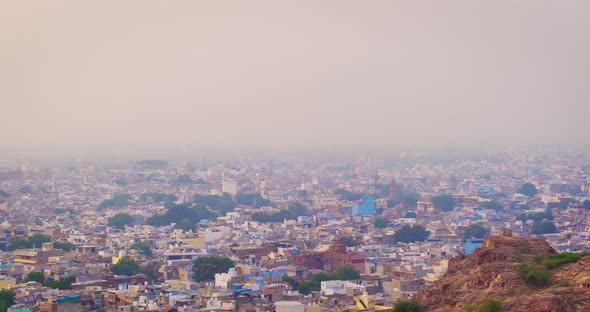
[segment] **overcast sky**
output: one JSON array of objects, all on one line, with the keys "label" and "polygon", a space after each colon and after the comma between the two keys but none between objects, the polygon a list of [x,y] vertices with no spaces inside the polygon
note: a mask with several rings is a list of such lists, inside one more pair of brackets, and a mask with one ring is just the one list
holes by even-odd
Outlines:
[{"label": "overcast sky", "polygon": [[590,90],[590,1],[341,1],[81,1],[45,1],[1,0],[0,11],[0,144],[5,148],[81,149],[120,146],[156,148],[174,146],[336,147],[470,146],[492,144],[544,143],[589,144]]}]

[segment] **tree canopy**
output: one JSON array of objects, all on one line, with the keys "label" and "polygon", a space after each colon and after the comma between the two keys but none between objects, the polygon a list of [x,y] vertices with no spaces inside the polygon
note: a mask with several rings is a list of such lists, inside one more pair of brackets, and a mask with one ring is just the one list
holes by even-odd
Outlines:
[{"label": "tree canopy", "polygon": [[142,253],[147,256],[151,256],[152,254],[151,245],[149,244],[150,243],[145,241],[141,241],[131,246],[132,249],[136,249]]},{"label": "tree canopy", "polygon": [[498,211],[502,211],[504,210],[504,206],[499,202],[496,200],[492,200],[490,201],[484,202],[479,205],[484,209],[488,209]]},{"label": "tree canopy", "polygon": [[582,204],[582,208],[589,209],[590,209],[590,200],[585,200]]},{"label": "tree canopy", "polygon": [[66,241],[55,241],[53,244],[54,248],[56,249],[60,249],[66,251],[72,251],[76,249],[76,245]]},{"label": "tree canopy", "polygon": [[43,283],[45,279],[44,273],[36,271],[32,271],[28,273],[26,278],[25,281],[28,282],[34,282]]},{"label": "tree canopy", "polygon": [[243,205],[250,206],[258,208],[265,206],[272,206],[272,204],[270,200],[263,198],[261,194],[259,193],[241,193],[236,195],[236,201],[238,205]]},{"label": "tree canopy", "polygon": [[311,215],[311,212],[308,207],[303,204],[298,202],[293,202],[295,203],[291,203],[288,207],[287,210],[297,217],[302,216],[307,216]]},{"label": "tree canopy", "polygon": [[405,218],[416,218],[417,216],[416,212],[412,211],[410,211],[406,213]]},{"label": "tree canopy", "polygon": [[[320,272],[313,275],[311,279],[299,283],[297,286],[298,291],[303,294],[307,295],[312,291],[316,291],[320,290],[322,281],[337,280],[355,280],[360,279],[360,273],[355,270],[353,266],[346,264],[338,268],[334,274],[327,274],[324,272]],[[286,281],[291,283],[291,280],[287,278]]]},{"label": "tree canopy", "polygon": [[210,219],[215,217],[215,214],[205,207],[191,204],[193,203],[183,203],[178,205],[174,204],[164,214],[158,215],[151,217],[146,222],[151,225],[156,226],[168,225],[174,223],[178,224],[185,219],[189,219],[193,224],[205,219]]},{"label": "tree canopy", "polygon": [[6,312],[8,308],[15,304],[15,300],[16,294],[12,291],[7,289],[4,289],[0,290],[0,312]]},{"label": "tree canopy", "polygon": [[489,235],[489,231],[483,224],[479,223],[475,223],[468,226],[464,229],[464,234],[463,232],[464,239],[482,239]]},{"label": "tree canopy", "polygon": [[130,276],[134,275],[138,272],[140,268],[138,264],[130,257],[126,256],[121,258],[118,262],[111,267],[111,272],[117,275],[123,275]]},{"label": "tree canopy", "polygon": [[110,226],[120,229],[124,229],[126,225],[132,223],[134,219],[133,218],[132,216],[126,213],[117,213],[117,214],[110,218],[108,224]]},{"label": "tree canopy", "polygon": [[196,224],[197,223],[193,222],[190,218],[185,218],[181,220],[179,221],[181,222],[176,223],[175,226],[176,229],[181,229],[184,231],[194,231],[197,229]]},{"label": "tree canopy", "polygon": [[113,182],[118,185],[121,186],[127,186],[129,184],[128,181],[121,177],[117,178],[113,181]]},{"label": "tree canopy", "polygon": [[97,208],[102,209],[114,207],[123,207],[127,206],[132,197],[128,194],[117,194],[110,198],[106,199],[101,202]]},{"label": "tree canopy", "polygon": [[551,212],[550,211],[547,211],[543,212],[533,212],[521,213],[521,214],[517,216],[516,220],[523,221],[521,222],[525,222],[528,220],[538,221],[542,221],[546,219],[549,220],[553,220],[554,218]]},{"label": "tree canopy", "polygon": [[339,196],[343,199],[349,201],[354,201],[359,200],[365,196],[365,194],[364,193],[352,192],[345,189],[337,189],[335,192],[335,194]]},{"label": "tree canopy", "polygon": [[394,233],[394,239],[398,242],[408,243],[413,242],[420,241],[424,241],[430,236],[430,232],[426,231],[421,225],[406,225]]},{"label": "tree canopy", "polygon": [[395,304],[395,308],[394,306],[393,312],[420,312],[422,311],[420,306],[416,301],[412,300],[403,300]]},{"label": "tree canopy", "polygon": [[176,182],[180,184],[192,184],[193,182],[192,178],[188,175],[187,174],[183,174],[183,175],[178,176]]},{"label": "tree canopy", "polygon": [[178,201],[178,197],[174,194],[169,194],[158,192],[149,192],[147,193],[142,193],[139,198],[139,200],[145,202],[150,200],[157,203],[172,202]]},{"label": "tree canopy", "polygon": [[10,244],[9,249],[10,250],[24,249],[33,248],[40,248],[44,242],[45,243],[52,241],[50,240],[52,239],[48,236],[43,234],[35,234],[25,239],[21,238],[17,238]]},{"label": "tree canopy", "polygon": [[373,225],[377,228],[385,228],[388,226],[389,222],[386,218],[378,216],[377,218],[376,216],[373,222]]},{"label": "tree canopy", "polygon": [[229,193],[225,193],[222,195],[200,195],[198,194],[193,196],[193,202],[198,205],[204,206],[211,210],[219,213],[219,215],[224,215],[228,212],[234,211],[234,209],[236,204]]},{"label": "tree canopy", "polygon": [[439,196],[434,196],[432,199],[432,203],[434,208],[442,211],[452,211],[456,208],[456,203],[455,199],[451,196],[447,195],[437,195]]},{"label": "tree canopy", "polygon": [[44,286],[54,289],[72,289],[72,285],[75,281],[75,277],[71,276],[66,278],[61,278],[58,280],[49,280],[45,281]]},{"label": "tree canopy", "polygon": [[535,185],[531,183],[525,183],[519,188],[517,192],[521,194],[525,195],[529,197],[534,197],[538,192],[538,191]]},{"label": "tree canopy", "polygon": [[34,191],[32,187],[28,185],[24,185],[19,188],[19,192],[23,194],[29,194],[34,192],[32,191]]},{"label": "tree canopy", "polygon": [[533,234],[543,234],[556,233],[557,231],[556,227],[554,223],[549,221],[537,221],[533,223],[533,224],[531,232]]},{"label": "tree canopy", "polygon": [[355,247],[360,245],[361,244],[352,237],[350,236],[345,236],[343,237],[344,245],[347,247]]},{"label": "tree canopy", "polygon": [[293,213],[286,209],[281,209],[280,211],[272,213],[257,212],[252,214],[251,217],[252,220],[258,222],[264,223],[277,222],[282,222],[285,220],[294,220],[297,218],[296,217]]},{"label": "tree canopy", "polygon": [[346,264],[339,267],[338,268],[335,273],[331,275],[331,279],[332,278],[336,280],[356,280],[360,279],[360,274],[352,265]]},{"label": "tree canopy", "polygon": [[193,262],[193,266],[194,278],[197,282],[210,280],[214,279],[215,274],[227,272],[231,268],[232,268],[236,265],[230,258],[218,256],[208,256],[204,257],[200,257]]}]

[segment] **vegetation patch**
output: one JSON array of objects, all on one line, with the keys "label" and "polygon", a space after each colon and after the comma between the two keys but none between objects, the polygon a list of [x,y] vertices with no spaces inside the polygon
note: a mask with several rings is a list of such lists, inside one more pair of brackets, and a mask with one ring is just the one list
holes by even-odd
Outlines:
[{"label": "vegetation patch", "polygon": [[497,312],[501,311],[502,302],[500,300],[494,299],[485,299],[481,304],[477,305],[468,305],[464,307],[464,311],[467,312]]},{"label": "vegetation patch", "polygon": [[536,287],[542,287],[547,286],[548,282],[551,277],[551,273],[546,269],[537,267],[537,266],[525,264],[521,264],[518,268],[519,273],[525,282],[531,286]]},{"label": "vegetation patch", "polygon": [[541,258],[541,263],[545,265],[548,269],[555,269],[565,264],[574,263],[586,256],[590,255],[590,253],[582,253],[564,252],[561,253],[546,255]]}]

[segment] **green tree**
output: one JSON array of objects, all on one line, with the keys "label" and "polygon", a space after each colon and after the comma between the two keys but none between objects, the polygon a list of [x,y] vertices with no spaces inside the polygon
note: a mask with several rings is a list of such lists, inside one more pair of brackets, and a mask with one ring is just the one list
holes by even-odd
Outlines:
[{"label": "green tree", "polygon": [[242,205],[251,206],[257,208],[263,207],[266,206],[271,206],[272,204],[270,200],[263,198],[261,194],[259,193],[241,193],[236,195],[236,200],[237,204]]},{"label": "green tree", "polygon": [[432,203],[435,209],[437,209],[443,211],[450,211],[454,210],[456,206],[456,202],[454,198],[452,196],[446,195],[437,195],[439,196],[434,196],[432,199]]},{"label": "green tree", "polygon": [[428,237],[431,234],[422,227],[423,226],[417,225],[412,226],[410,225],[406,225],[394,233],[394,239],[398,242],[408,243],[412,242],[421,241],[425,241]]},{"label": "green tree", "polygon": [[525,183],[519,188],[517,192],[526,196],[530,197],[534,197],[538,192],[538,191],[535,185],[531,183]]},{"label": "green tree", "polygon": [[407,212],[405,216],[405,218],[416,218],[417,216],[416,212],[410,211],[411,212]]},{"label": "green tree", "polygon": [[285,209],[281,209],[279,212],[271,213],[257,212],[252,214],[251,216],[251,220],[263,223],[276,222],[282,222],[285,220],[295,220],[296,216],[291,212],[290,211]]},{"label": "green tree", "polygon": [[365,196],[365,195],[366,194],[362,193],[351,192],[345,189],[337,189],[335,192],[335,194],[340,196],[343,199],[349,201],[354,201],[359,200]]},{"label": "green tree", "polygon": [[51,238],[49,236],[42,234],[35,234],[25,239],[19,238],[15,239],[9,247],[9,250],[25,249],[32,248],[39,248],[41,247],[43,243],[51,242]]},{"label": "green tree", "polygon": [[410,300],[404,300],[395,304],[395,307],[393,308],[393,312],[421,312],[422,310],[420,306],[416,301]]},{"label": "green tree", "polygon": [[55,249],[60,249],[66,251],[72,251],[76,249],[76,245],[66,241],[63,242],[59,241],[55,241],[53,244]]},{"label": "green tree", "polygon": [[32,271],[27,274],[26,281],[29,282],[33,281],[34,282],[43,283],[45,279],[44,274],[41,272],[36,271]]},{"label": "green tree", "polygon": [[15,300],[16,294],[12,291],[7,289],[4,289],[0,290],[0,312],[6,312],[8,308],[15,304]]},{"label": "green tree", "polygon": [[150,242],[142,241],[131,246],[132,249],[137,249],[137,250],[142,252],[143,254],[147,256],[151,256],[152,254],[151,245],[148,243]]},{"label": "green tree", "polygon": [[481,205],[480,206],[485,209],[489,209],[497,211],[503,211],[504,209],[503,205],[496,200],[492,200],[490,201],[481,203]]},{"label": "green tree", "polygon": [[126,256],[121,258],[118,262],[111,267],[111,272],[117,275],[123,275],[130,276],[134,275],[138,272],[140,268],[138,264],[130,257]]},{"label": "green tree", "polygon": [[116,178],[113,182],[118,185],[121,186],[127,186],[129,184],[128,181],[127,182],[124,178],[118,177],[120,178]]},{"label": "green tree", "polygon": [[475,223],[468,226],[464,229],[464,234],[463,232],[464,239],[482,239],[489,235],[489,231],[483,224],[479,223]]},{"label": "green tree", "polygon": [[388,226],[389,222],[386,218],[378,216],[374,219],[373,224],[376,228],[385,228]]},{"label": "green tree", "polygon": [[360,279],[360,274],[352,265],[346,264],[341,266],[336,270],[336,272],[330,277],[337,280],[356,280]]},{"label": "green tree", "polygon": [[19,192],[23,194],[29,194],[34,192],[32,191],[34,191],[32,187],[28,185],[23,185],[23,186],[19,188]]},{"label": "green tree", "polygon": [[230,258],[218,256],[208,256],[204,257],[201,257],[195,260],[193,264],[194,279],[198,282],[210,280],[213,280],[216,273],[222,273],[226,272],[231,268],[235,267],[235,264]]},{"label": "green tree", "polygon": [[126,213],[118,213],[109,219],[108,225],[119,229],[124,229],[125,225],[129,224],[133,222],[133,217],[130,215]]},{"label": "green tree", "polygon": [[557,231],[556,227],[554,223],[549,221],[537,221],[533,223],[533,224],[531,232],[533,234],[543,234],[556,233]]},{"label": "green tree", "polygon": [[582,208],[589,209],[590,209],[590,200],[585,200],[582,204]]},{"label": "green tree", "polygon": [[142,193],[139,198],[140,201],[145,202],[149,200],[151,200],[154,202],[159,203],[174,202],[178,200],[177,196],[173,194],[169,194],[158,192],[149,192],[147,193]]},{"label": "green tree", "polygon": [[184,231],[194,231],[195,229],[195,224],[197,223],[193,222],[190,218],[185,218],[175,225],[176,230],[177,229],[181,229]]},{"label": "green tree", "polygon": [[520,221],[525,222],[528,220],[538,221],[549,220],[553,220],[554,218],[551,212],[552,211],[546,211],[544,212],[533,212],[523,213],[519,215],[518,215],[516,219]]},{"label": "green tree", "polygon": [[100,203],[98,208],[101,209],[109,208],[114,207],[123,207],[127,206],[132,197],[128,194],[117,194],[111,198],[106,199],[104,200]]},{"label": "green tree", "polygon": [[290,285],[292,289],[297,289],[297,282],[291,277],[286,274],[282,276],[282,281],[289,284]]},{"label": "green tree", "polygon": [[407,195],[404,195],[402,198],[402,202],[404,202],[407,207],[412,208],[410,209],[416,208],[417,204],[417,202],[419,199],[419,195],[416,193],[411,193]]},{"label": "green tree", "polygon": [[0,190],[0,197],[10,197],[10,194],[1,189]]},{"label": "green tree", "polygon": [[178,177],[176,181],[178,182],[176,183],[185,184],[192,184],[193,182],[190,176],[186,174],[184,174],[179,176]]},{"label": "green tree", "polygon": [[360,243],[350,236],[345,236],[343,237],[344,245],[347,247],[355,247],[360,245]]},{"label": "green tree", "polygon": [[542,287],[547,285],[551,277],[551,273],[545,269],[542,269],[533,265],[521,264],[518,268],[519,272],[521,276],[529,285],[537,287]]},{"label": "green tree", "polygon": [[61,278],[58,280],[49,280],[45,282],[44,286],[54,289],[72,289],[72,285],[75,281],[75,277],[71,276],[66,278]]},{"label": "green tree", "polygon": [[308,216],[312,213],[311,212],[308,208],[308,207],[298,202],[293,202],[295,203],[290,204],[287,210],[292,213],[295,217],[304,216]]},{"label": "green tree", "polygon": [[188,218],[194,223],[198,222],[205,219],[213,219],[216,215],[212,211],[205,207],[192,204],[193,203],[182,203],[180,204],[173,204],[170,206],[165,214],[154,216],[148,219],[147,223],[154,226],[161,226],[176,223],[176,224],[180,223],[183,219]]},{"label": "green tree", "polygon": [[217,212],[221,215],[225,215],[228,212],[234,211],[235,205],[236,205],[230,194],[226,193],[222,195],[202,195],[198,194],[193,196],[193,202],[196,204]]}]

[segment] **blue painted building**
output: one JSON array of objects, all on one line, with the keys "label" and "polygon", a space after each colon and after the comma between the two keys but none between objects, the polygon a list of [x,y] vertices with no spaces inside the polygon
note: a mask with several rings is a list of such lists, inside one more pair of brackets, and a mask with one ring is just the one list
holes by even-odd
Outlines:
[{"label": "blue painted building", "polygon": [[375,198],[372,196],[367,196],[363,198],[362,198],[361,202],[353,204],[352,211],[353,216],[371,216],[375,215]]},{"label": "blue painted building", "polygon": [[465,245],[465,251],[468,255],[474,252],[476,248],[484,246],[483,245],[483,243],[484,239],[468,239]]}]

